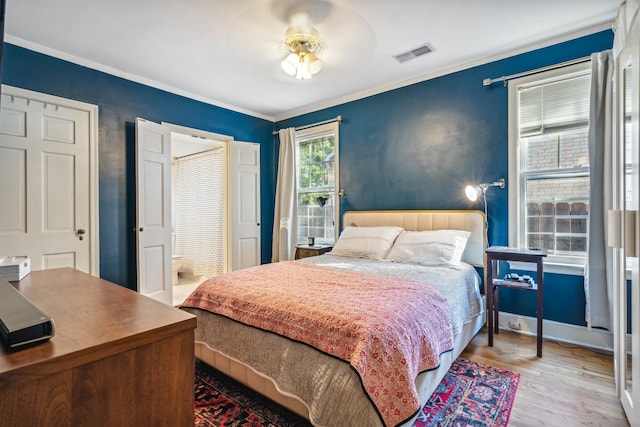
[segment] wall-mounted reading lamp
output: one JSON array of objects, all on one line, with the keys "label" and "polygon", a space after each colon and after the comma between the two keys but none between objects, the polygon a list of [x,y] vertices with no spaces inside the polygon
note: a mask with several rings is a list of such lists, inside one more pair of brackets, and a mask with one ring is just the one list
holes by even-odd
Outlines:
[{"label": "wall-mounted reading lamp", "polygon": [[320,196],[316,197],[316,202],[320,208],[324,207],[329,198],[328,194],[325,196]]},{"label": "wall-mounted reading lamp", "polygon": [[465,193],[467,197],[470,201],[476,201],[481,194],[483,202],[485,216],[486,226],[487,231],[488,229],[488,222],[486,194],[487,189],[491,187],[496,187],[505,188],[505,178],[500,178],[499,180],[492,183],[484,183],[477,185],[467,185],[465,188]]},{"label": "wall-mounted reading lamp", "polygon": [[[316,202],[320,208],[324,207],[331,195],[328,192],[327,194],[316,197]],[[343,197],[345,193],[343,189],[342,189],[336,193],[339,197]]]}]

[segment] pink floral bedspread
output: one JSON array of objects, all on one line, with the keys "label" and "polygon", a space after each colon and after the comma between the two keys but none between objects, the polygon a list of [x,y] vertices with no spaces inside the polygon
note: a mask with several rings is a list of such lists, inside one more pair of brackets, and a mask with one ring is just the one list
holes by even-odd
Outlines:
[{"label": "pink floral bedspread", "polygon": [[434,287],[418,282],[375,277],[353,272],[291,262],[280,262],[237,271],[210,279],[204,283],[188,297],[182,306],[202,309],[231,318],[242,323],[274,332],[297,341],[303,342],[351,364],[359,374],[365,390],[380,413],[386,425],[397,425],[412,417],[420,406],[414,381],[418,373],[438,367],[440,354],[454,348],[450,309],[444,296]]}]

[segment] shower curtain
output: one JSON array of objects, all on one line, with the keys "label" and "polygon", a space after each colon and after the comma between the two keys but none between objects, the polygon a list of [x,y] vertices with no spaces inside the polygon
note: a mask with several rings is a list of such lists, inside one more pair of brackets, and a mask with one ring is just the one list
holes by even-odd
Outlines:
[{"label": "shower curtain", "polygon": [[202,153],[175,160],[172,196],[172,224],[176,239],[174,255],[182,256],[181,270],[186,270],[196,276],[210,277],[224,273],[224,231],[223,226],[224,204],[224,156],[223,149]]}]

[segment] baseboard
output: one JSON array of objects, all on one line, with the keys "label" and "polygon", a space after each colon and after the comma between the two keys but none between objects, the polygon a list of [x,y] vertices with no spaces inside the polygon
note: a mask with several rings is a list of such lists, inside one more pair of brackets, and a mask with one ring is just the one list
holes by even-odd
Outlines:
[{"label": "baseboard", "polygon": [[[548,320],[543,320],[543,337],[547,339],[609,351],[613,351],[613,334],[605,330],[595,329]],[[525,316],[504,312],[499,312],[499,319],[500,328],[528,335],[535,335],[537,327],[537,318]],[[515,329],[510,326],[511,322],[519,322],[521,329]]]}]

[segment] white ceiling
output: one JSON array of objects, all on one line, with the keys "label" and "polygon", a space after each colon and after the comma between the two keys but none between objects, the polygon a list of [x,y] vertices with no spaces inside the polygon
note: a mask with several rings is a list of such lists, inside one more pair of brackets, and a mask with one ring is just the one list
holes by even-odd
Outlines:
[{"label": "white ceiling", "polygon": [[[5,41],[126,78],[213,104],[272,120],[279,120],[459,70],[598,31],[611,28],[621,0],[198,0],[7,0]],[[279,66],[284,55],[282,43],[291,11],[308,11],[324,45],[320,58],[325,66],[313,79],[301,81],[285,74]],[[436,51],[401,64],[392,57],[420,46],[428,42]]]}]

